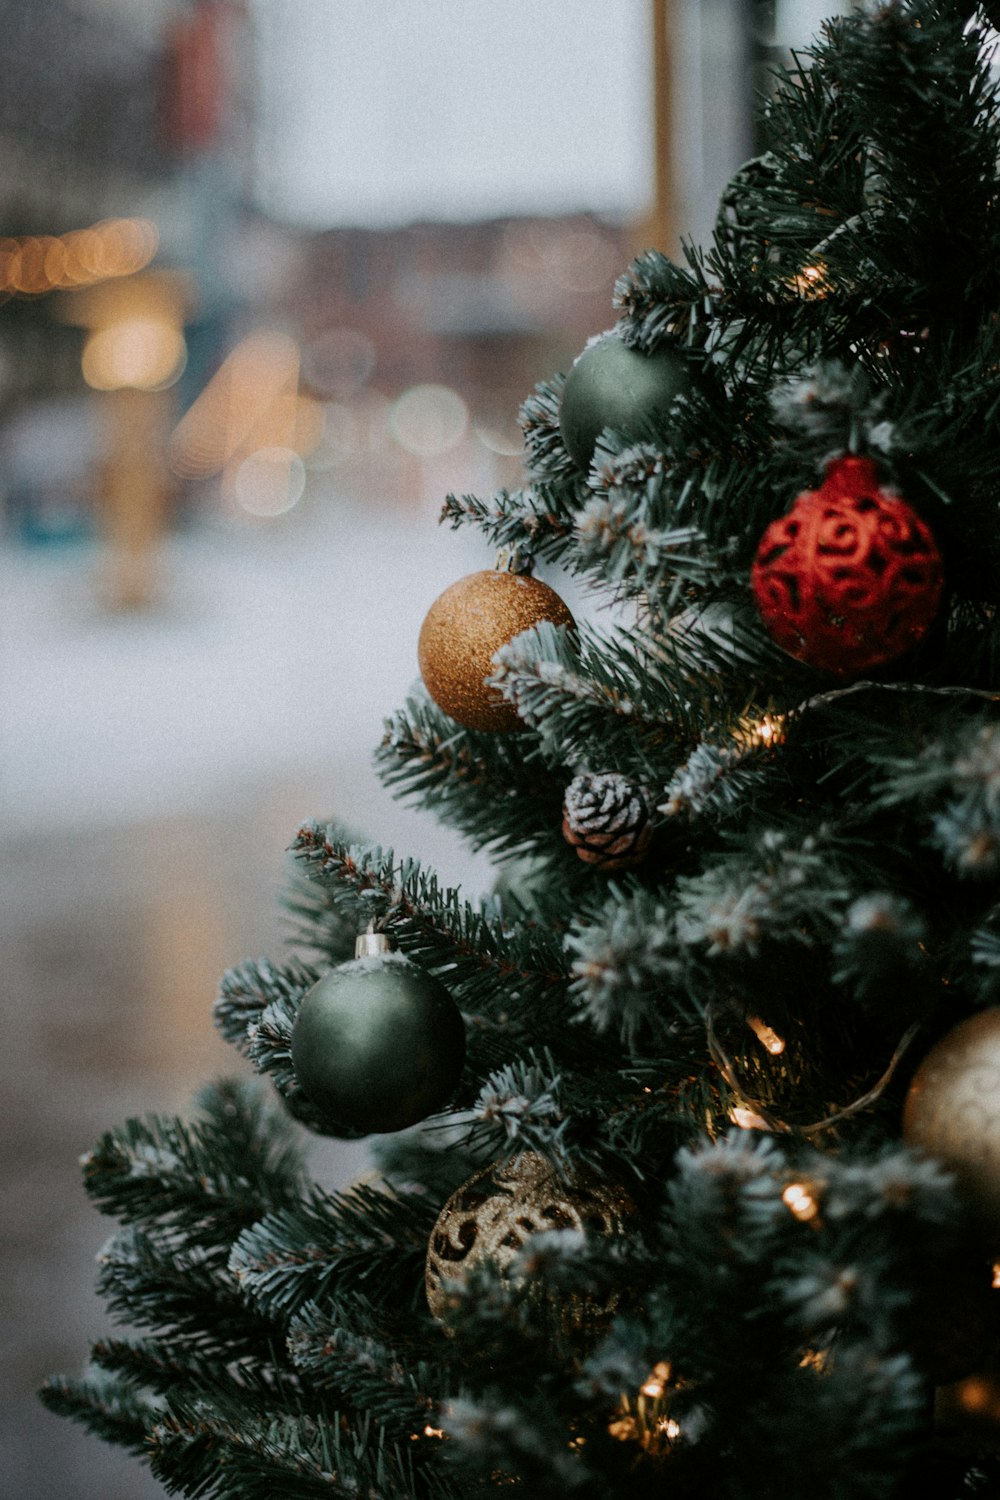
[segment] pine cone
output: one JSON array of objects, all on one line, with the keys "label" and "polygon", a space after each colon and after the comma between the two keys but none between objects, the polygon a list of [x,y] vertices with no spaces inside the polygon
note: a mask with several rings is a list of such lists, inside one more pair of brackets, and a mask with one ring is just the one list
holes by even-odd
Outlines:
[{"label": "pine cone", "polygon": [[651,837],[650,808],[644,791],[618,773],[581,773],[569,784],[564,799],[563,834],[583,861],[611,870],[638,863],[644,855]]}]

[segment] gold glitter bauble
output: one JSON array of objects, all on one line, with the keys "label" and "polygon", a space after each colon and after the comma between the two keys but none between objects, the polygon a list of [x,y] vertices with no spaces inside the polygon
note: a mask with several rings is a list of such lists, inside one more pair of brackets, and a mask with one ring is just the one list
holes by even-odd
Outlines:
[{"label": "gold glitter bauble", "polygon": [[[444,1205],[430,1237],[426,1266],[426,1290],[431,1313],[447,1327],[449,1310],[454,1304],[447,1282],[463,1281],[472,1270],[489,1261],[498,1267],[508,1277],[517,1255],[534,1234],[550,1230],[581,1229],[604,1234],[619,1233],[636,1209],[628,1193],[619,1185],[607,1182],[590,1173],[576,1172],[567,1183],[541,1155],[528,1151],[504,1164],[491,1164],[472,1176]],[[563,1308],[567,1328],[582,1329],[597,1326],[615,1310],[612,1305],[599,1307],[580,1298]]]},{"label": "gold glitter bauble", "polygon": [[918,1068],[906,1097],[902,1133],[907,1143],[925,1151],[954,1173],[962,1196],[989,1234],[993,1243],[1000,1248],[1000,1008],[987,1009],[963,1021],[938,1042]]},{"label": "gold glitter bauble", "polygon": [[504,700],[498,689],[486,687],[485,678],[493,672],[493,653],[520,633],[546,619],[556,625],[574,625],[573,617],[555,590],[529,575],[495,568],[470,574],[449,586],[432,605],[421,627],[418,645],[419,670],[430,695],[444,712],[466,727],[477,730],[506,731],[525,728],[513,705]]}]

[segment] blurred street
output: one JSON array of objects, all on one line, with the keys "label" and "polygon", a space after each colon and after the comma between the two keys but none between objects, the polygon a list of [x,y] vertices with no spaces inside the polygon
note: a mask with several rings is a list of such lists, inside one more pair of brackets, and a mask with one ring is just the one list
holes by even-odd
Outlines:
[{"label": "blurred street", "polygon": [[[0,625],[5,648],[0,763],[4,897],[0,910],[6,1144],[0,1163],[4,1229],[0,1241],[0,1279],[6,1347],[0,1450],[4,1455],[0,1493],[17,1500],[136,1500],[161,1493],[140,1465],[45,1412],[33,1393],[47,1373],[77,1373],[89,1343],[109,1326],[93,1291],[96,1254],[112,1229],[84,1200],[77,1160],[102,1132],[134,1113],[190,1112],[200,1084],[246,1067],[212,1030],[210,1009],[218,977],[228,965],[257,954],[281,955],[285,939],[278,897],[286,847],[300,820],[311,816],[344,818],[366,835],[431,861],[446,880],[483,888],[485,867],[432,822],[389,801],[368,764],[385,713],[401,702],[415,675],[415,641],[426,606],[455,577],[490,560],[471,539],[439,533],[432,515],[341,508],[280,536],[178,536],[167,547],[168,602],[138,619],[106,614],[93,601],[97,554],[59,553],[0,560]],[[364,1146],[321,1141],[314,1150],[317,1176],[342,1187],[366,1167]]]}]

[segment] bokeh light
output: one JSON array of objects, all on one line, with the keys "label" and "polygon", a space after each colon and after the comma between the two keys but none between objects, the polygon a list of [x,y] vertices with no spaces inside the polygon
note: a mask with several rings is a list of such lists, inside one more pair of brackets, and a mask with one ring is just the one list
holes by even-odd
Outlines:
[{"label": "bokeh light", "polygon": [[515,419],[511,416],[506,418],[500,413],[490,414],[476,419],[473,430],[480,442],[490,451],[502,457],[519,457],[523,454],[524,441],[522,433]]},{"label": "bokeh light", "polygon": [[183,477],[198,478],[221,472],[231,460],[254,449],[270,446],[293,447],[298,413],[299,351],[293,339],[279,331],[260,329],[247,336],[232,350],[176,427],[171,444],[171,461],[174,471]]},{"label": "bokeh light", "polygon": [[177,326],[161,318],[135,316],[92,331],[84,347],[82,365],[85,381],[94,389],[104,391],[128,388],[152,391],[166,389],[180,377],[186,362],[186,348],[183,334]]},{"label": "bokeh light", "polygon": [[0,293],[36,296],[56,290],[71,290],[117,277],[133,275],[145,268],[155,256],[160,241],[156,225],[147,219],[110,219],[60,236],[42,235],[0,239]]},{"label": "bokeh light", "polygon": [[469,414],[465,401],[454,389],[438,384],[422,384],[411,387],[395,401],[389,413],[388,424],[391,435],[399,445],[412,454],[422,457],[431,457],[445,452],[461,443],[469,424]]},{"label": "bokeh light", "polygon": [[239,463],[232,476],[231,487],[232,497],[241,508],[251,515],[262,518],[271,518],[285,513],[298,503],[305,489],[306,471],[302,458],[291,448],[280,446],[270,446],[253,451]]}]

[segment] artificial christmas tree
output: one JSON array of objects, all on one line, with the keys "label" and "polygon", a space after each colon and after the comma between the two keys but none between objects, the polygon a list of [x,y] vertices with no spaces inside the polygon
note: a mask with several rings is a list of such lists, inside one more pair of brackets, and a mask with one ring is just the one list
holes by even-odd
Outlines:
[{"label": "artificial christmas tree", "polygon": [[[386,781],[495,854],[502,871],[494,894],[470,905],[412,863],[309,824],[293,840],[301,878],[291,898],[313,960],[248,963],[223,978],[217,1024],[278,1091],[273,1104],[245,1084],[214,1087],[198,1121],[131,1121],[85,1158],[88,1191],[124,1224],[102,1255],[101,1289],[138,1335],[100,1343],[82,1380],[52,1379],[44,1399],[146,1458],[174,1492],[230,1500],[341,1496],[449,1500],[506,1489],[525,1496],[882,1499],[920,1493],[942,1500],[1000,1493],[1000,1225],[997,1220],[996,1010],[1000,996],[1000,184],[1000,102],[978,13],[956,0],[892,0],[830,26],[766,106],[767,152],[726,191],[714,247],[679,264],[642,254],[616,285],[617,339],[640,355],[682,357],[687,379],[635,428],[616,411],[587,455],[566,452],[559,378],[539,387],[523,408],[529,479],[520,493],[448,499],[445,517],[587,577],[632,612],[611,627],[540,620],[496,649],[488,685],[517,717],[511,733],[461,725],[421,691],[390,721],[378,759]],[[292,1133],[337,1128],[296,1075],[296,1021],[306,995],[370,922],[446,990],[465,1018],[465,1065],[435,1119],[378,1138],[379,1176],[338,1195],[309,1186]],[[565,793],[588,776],[620,784],[635,860],[620,868],[584,858],[621,810]],[[782,520],[801,493],[821,493],[850,476],[847,510],[792,531]],[[448,1027],[432,1092],[450,1086],[460,1053]],[[320,1077],[340,1077],[339,1031],[328,1026]],[[376,1129],[385,1126],[377,1065],[369,1083]]]}]

